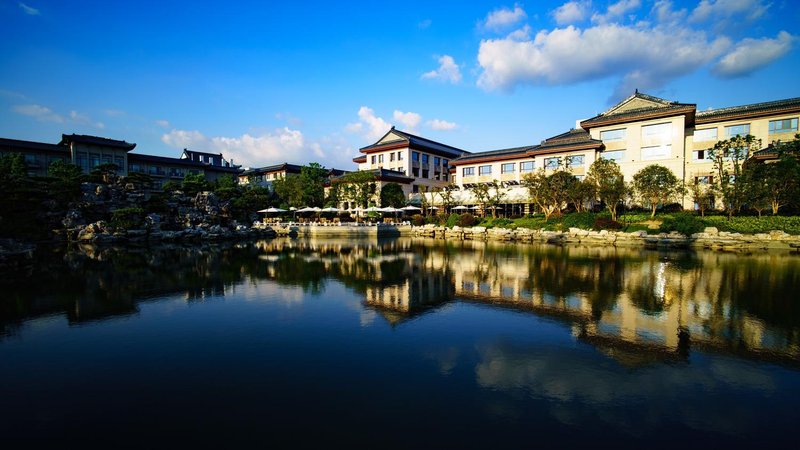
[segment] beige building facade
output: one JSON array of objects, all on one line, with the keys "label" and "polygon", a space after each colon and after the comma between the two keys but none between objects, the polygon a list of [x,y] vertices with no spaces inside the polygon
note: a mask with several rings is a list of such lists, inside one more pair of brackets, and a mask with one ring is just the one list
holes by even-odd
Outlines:
[{"label": "beige building facade", "polygon": [[[667,167],[680,179],[687,183],[713,181],[713,163],[709,157],[709,151],[717,142],[738,135],[752,135],[761,140],[762,148],[779,141],[791,140],[798,131],[798,118],[800,114],[800,98],[795,98],[717,109],[698,111],[696,105],[671,101],[637,92],[603,113],[591,118],[578,122],[579,127],[531,146],[468,154],[449,163],[455,168],[454,179],[458,194],[455,199],[462,203],[475,202],[468,189],[475,183],[499,182],[506,187],[506,201],[510,203],[527,203],[527,192],[519,185],[525,175],[539,169],[552,170],[567,169],[580,179],[584,177],[592,163],[599,158],[611,159],[619,164],[626,181],[631,181],[634,175],[648,165],[657,164]],[[685,208],[694,207],[688,196],[680,200]]]}]

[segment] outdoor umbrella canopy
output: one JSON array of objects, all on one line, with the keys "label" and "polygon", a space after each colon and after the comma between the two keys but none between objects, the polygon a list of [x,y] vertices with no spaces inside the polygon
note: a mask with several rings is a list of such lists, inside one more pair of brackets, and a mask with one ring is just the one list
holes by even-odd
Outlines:
[{"label": "outdoor umbrella canopy", "polygon": [[406,211],[421,210],[421,208],[410,205],[400,208],[400,210]]},{"label": "outdoor umbrella canopy", "polygon": [[286,210],[280,208],[270,207],[271,208],[263,209],[256,212],[265,213],[270,213],[285,212]]},{"label": "outdoor umbrella canopy", "polygon": [[464,210],[469,209],[468,207],[461,205],[459,205],[452,208],[454,210]]},{"label": "outdoor umbrella canopy", "polygon": [[469,209],[473,210],[477,210],[481,208],[478,206],[471,206],[473,207],[469,207]]},{"label": "outdoor umbrella canopy", "polygon": [[394,213],[401,211],[402,210],[389,206],[388,207],[382,208],[380,210],[381,212]]},{"label": "outdoor umbrella canopy", "polygon": [[302,208],[295,211],[301,213],[308,212],[319,212],[321,211],[320,208],[316,207],[306,207]]},{"label": "outdoor umbrella canopy", "polygon": [[321,208],[321,212],[339,212],[340,210],[339,208],[333,207],[327,207],[322,209]]}]

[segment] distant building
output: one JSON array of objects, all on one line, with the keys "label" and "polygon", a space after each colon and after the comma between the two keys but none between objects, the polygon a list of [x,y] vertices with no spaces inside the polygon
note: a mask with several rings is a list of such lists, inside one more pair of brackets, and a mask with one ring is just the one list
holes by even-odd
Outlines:
[{"label": "distant building", "polygon": [[0,153],[18,153],[23,154],[31,176],[46,176],[49,165],[56,160],[75,164],[85,173],[90,173],[92,169],[102,164],[115,164],[118,168],[117,174],[125,176],[131,173],[143,173],[152,176],[154,189],[159,189],[168,181],[180,182],[188,174],[203,174],[210,182],[226,175],[236,178],[241,168],[226,161],[221,154],[214,154],[185,150],[180,158],[175,158],[133,153],[136,144],[96,136],[69,134],[64,134],[59,144],[53,144],[0,138]]},{"label": "distant building", "polygon": [[386,134],[375,143],[360,149],[361,155],[352,160],[358,164],[358,171],[373,171],[380,180],[386,180],[390,178],[401,185],[405,194],[409,197],[413,194],[447,186],[450,182],[450,161],[470,153],[464,150],[392,128]]},{"label": "distant building", "polygon": [[[238,178],[239,184],[244,185],[250,185],[264,187],[271,187],[274,180],[283,179],[290,175],[300,175],[303,166],[287,163],[282,163],[274,165],[256,168],[248,168],[239,173]],[[340,176],[348,172],[340,169],[332,168],[328,170],[328,179]]]}]

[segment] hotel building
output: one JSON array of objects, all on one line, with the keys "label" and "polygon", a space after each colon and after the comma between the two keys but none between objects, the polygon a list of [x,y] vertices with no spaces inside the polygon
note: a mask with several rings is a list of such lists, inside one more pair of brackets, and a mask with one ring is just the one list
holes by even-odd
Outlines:
[{"label": "hotel building", "polygon": [[[579,178],[583,177],[590,166],[598,158],[612,159],[618,163],[627,182],[646,165],[659,164],[668,168],[680,179],[688,183],[693,181],[708,182],[713,180],[713,163],[708,156],[708,151],[719,141],[738,135],[750,134],[761,140],[763,149],[773,142],[791,140],[798,131],[798,118],[800,114],[800,98],[795,98],[717,109],[698,111],[695,104],[675,102],[637,92],[599,115],[578,122],[578,127],[567,132],[547,139],[537,145],[469,154],[449,162],[455,169],[455,183],[461,191],[460,202],[467,203],[474,201],[468,191],[471,184],[498,181],[507,187],[506,202],[511,203],[527,203],[527,192],[519,184],[527,173],[543,168],[548,171],[561,167],[566,168]],[[683,199],[684,207],[692,207],[689,197]]]}]

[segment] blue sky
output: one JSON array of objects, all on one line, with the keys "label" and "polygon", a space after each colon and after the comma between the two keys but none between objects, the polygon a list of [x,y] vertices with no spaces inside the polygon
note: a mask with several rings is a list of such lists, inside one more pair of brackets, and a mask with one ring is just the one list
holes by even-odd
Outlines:
[{"label": "blue sky", "polygon": [[800,9],[790,0],[614,1],[569,1],[485,2],[481,1],[327,2],[80,1],[0,0],[0,20],[4,24],[0,50],[0,137],[57,143],[61,133],[91,134],[138,143],[136,152],[177,157],[182,148],[223,153],[239,165],[262,166],[286,161],[301,164],[316,161],[328,167],[351,169],[359,148],[373,142],[392,125],[472,152],[533,144],[574,127],[576,120],[593,116],[637,89],[646,93],[698,105],[699,110],[800,96],[797,82]]}]

